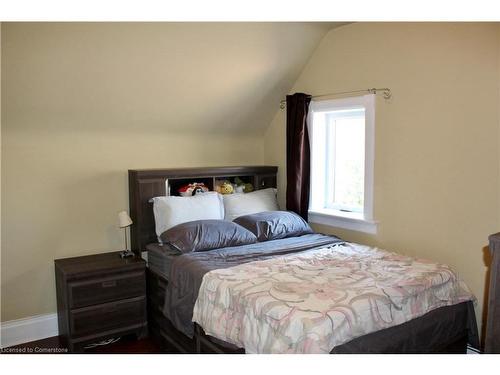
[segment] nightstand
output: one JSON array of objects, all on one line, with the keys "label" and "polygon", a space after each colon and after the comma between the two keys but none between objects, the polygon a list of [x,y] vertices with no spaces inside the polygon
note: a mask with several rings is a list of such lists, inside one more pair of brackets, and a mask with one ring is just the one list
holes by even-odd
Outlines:
[{"label": "nightstand", "polygon": [[100,254],[55,260],[55,265],[57,300],[59,334],[66,343],[70,351],[82,351],[85,345],[107,339],[134,333],[139,337],[147,335],[146,287],[145,262],[141,259],[136,257],[128,258],[121,258],[118,251]]}]

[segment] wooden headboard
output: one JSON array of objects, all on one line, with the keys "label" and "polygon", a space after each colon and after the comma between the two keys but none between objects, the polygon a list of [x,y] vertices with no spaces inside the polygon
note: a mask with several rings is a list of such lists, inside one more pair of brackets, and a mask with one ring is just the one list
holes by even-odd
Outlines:
[{"label": "wooden headboard", "polygon": [[243,181],[252,183],[255,189],[260,189],[272,187],[277,188],[277,166],[233,166],[228,167],[185,168],[169,169],[157,169],[129,170],[129,201],[130,213],[133,223],[131,227],[131,249],[138,255],[145,250],[146,244],[157,242],[152,204],[149,199],[159,196],[177,195],[177,189],[181,186],[191,182],[203,182],[212,191],[216,180],[225,179],[232,180],[236,177],[240,177]]}]

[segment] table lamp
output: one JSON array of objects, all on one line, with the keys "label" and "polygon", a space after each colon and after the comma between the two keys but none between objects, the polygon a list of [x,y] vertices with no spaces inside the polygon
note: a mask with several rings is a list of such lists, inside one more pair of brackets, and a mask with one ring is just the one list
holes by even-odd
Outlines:
[{"label": "table lamp", "polygon": [[123,228],[125,237],[125,250],[119,253],[122,258],[134,256],[134,254],[132,251],[128,250],[127,233],[127,227],[129,227],[133,222],[130,217],[126,211],[122,211],[118,213],[118,224],[119,228]]}]

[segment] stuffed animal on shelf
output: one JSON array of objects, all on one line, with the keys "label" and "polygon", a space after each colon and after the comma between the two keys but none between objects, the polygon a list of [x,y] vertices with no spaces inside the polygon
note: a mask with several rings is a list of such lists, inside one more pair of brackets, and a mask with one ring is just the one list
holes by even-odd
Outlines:
[{"label": "stuffed animal on shelf", "polygon": [[233,185],[228,181],[224,181],[219,187],[220,191],[219,190],[220,194],[232,194],[234,191]]},{"label": "stuffed animal on shelf", "polygon": [[181,187],[181,188],[178,189],[178,193],[182,196],[186,197],[187,196],[193,196],[198,194],[207,192],[209,191],[208,187],[206,187],[204,183],[197,183],[195,182]]},{"label": "stuffed animal on shelf", "polygon": [[250,192],[254,190],[253,185],[250,183],[246,183],[243,181],[238,177],[235,178],[236,192],[241,192],[241,193],[245,192],[246,193]]},{"label": "stuffed animal on shelf", "polygon": [[247,193],[254,191],[254,188],[252,184],[250,183],[245,183],[244,188],[244,192]]},{"label": "stuffed animal on shelf", "polygon": [[242,193],[244,192],[245,184],[239,177],[236,177],[234,181],[235,183],[234,189],[235,193]]}]

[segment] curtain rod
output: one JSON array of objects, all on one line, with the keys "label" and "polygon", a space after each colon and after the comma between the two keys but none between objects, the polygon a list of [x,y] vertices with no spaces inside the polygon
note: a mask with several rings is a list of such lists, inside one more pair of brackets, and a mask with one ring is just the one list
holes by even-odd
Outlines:
[{"label": "curtain rod", "polygon": [[[330,93],[318,95],[311,96],[310,95],[311,99],[315,99],[324,97],[340,95],[359,93],[366,93],[375,94],[375,96],[378,92],[382,92],[383,98],[387,100],[391,98],[392,96],[391,89],[389,88],[370,88],[368,89],[356,90],[350,91]],[[286,108],[286,100],[281,100],[280,103],[280,109],[282,109]]]}]

